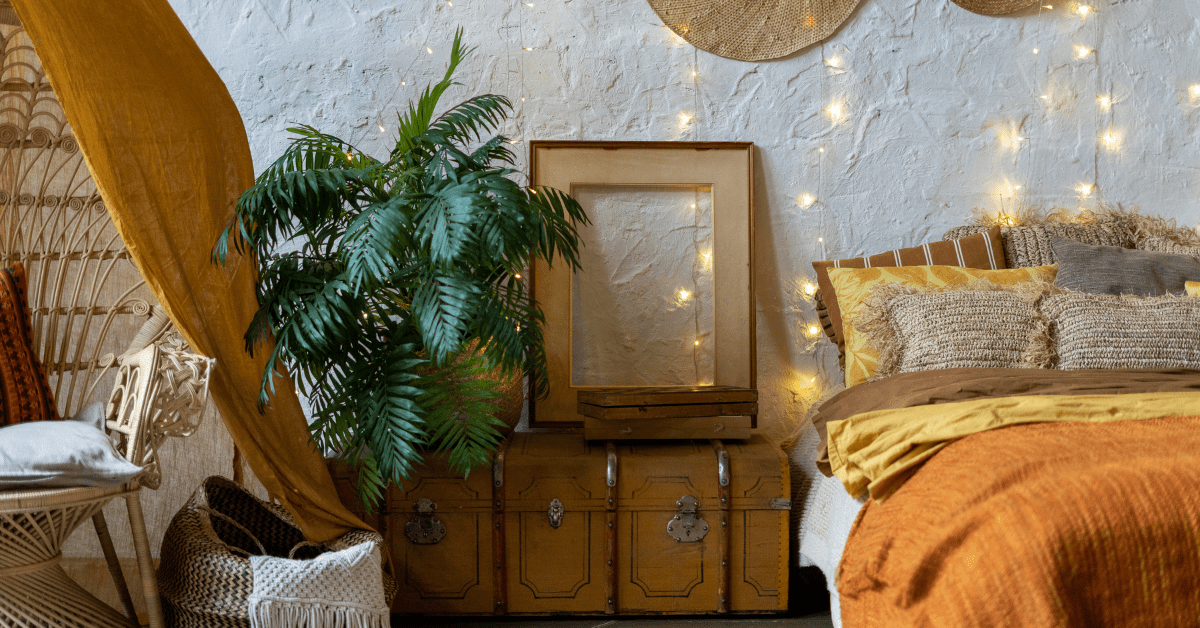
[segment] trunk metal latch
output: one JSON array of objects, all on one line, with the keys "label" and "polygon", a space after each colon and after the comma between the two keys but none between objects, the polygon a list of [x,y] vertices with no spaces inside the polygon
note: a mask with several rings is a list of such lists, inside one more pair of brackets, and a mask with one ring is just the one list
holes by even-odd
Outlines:
[{"label": "trunk metal latch", "polygon": [[445,526],[433,513],[437,506],[435,502],[427,498],[421,498],[413,505],[417,513],[405,526],[405,533],[412,543],[421,545],[436,544],[445,536],[446,530]]},{"label": "trunk metal latch", "polygon": [[701,541],[706,535],[710,526],[697,513],[699,503],[697,499],[690,495],[684,495],[676,502],[679,512],[667,524],[667,533],[678,542],[688,543]]},{"label": "trunk metal latch", "polygon": [[561,525],[564,514],[564,507],[560,500],[555,497],[550,503],[547,514],[551,527],[556,529]]}]

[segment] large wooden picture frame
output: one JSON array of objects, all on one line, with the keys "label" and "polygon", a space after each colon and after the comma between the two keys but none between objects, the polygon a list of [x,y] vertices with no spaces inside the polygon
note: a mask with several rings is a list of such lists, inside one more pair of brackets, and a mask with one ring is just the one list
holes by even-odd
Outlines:
[{"label": "large wooden picture frame", "polygon": [[[581,186],[688,186],[709,188],[712,195],[714,385],[756,388],[753,196],[754,159],[752,142],[625,142],[535,141],[530,144],[530,185],[554,187],[572,194]],[[577,392],[596,388],[572,385],[572,314],[573,274],[563,263],[550,266],[538,259],[531,272],[531,291],[545,312],[545,343],[549,375],[549,397],[530,400],[530,424],[535,428],[580,427],[585,417],[577,413]]]}]

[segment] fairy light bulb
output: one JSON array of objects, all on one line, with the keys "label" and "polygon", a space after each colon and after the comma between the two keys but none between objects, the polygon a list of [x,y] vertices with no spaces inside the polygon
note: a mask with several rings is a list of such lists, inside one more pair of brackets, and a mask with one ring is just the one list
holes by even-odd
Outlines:
[{"label": "fairy light bulb", "polygon": [[1094,185],[1090,184],[1083,183],[1078,186],[1077,190],[1081,196],[1089,196],[1094,190]]},{"label": "fairy light bulb", "polygon": [[377,124],[377,126],[379,130],[381,133],[386,132],[386,128],[380,124]]},{"label": "fairy light bulb", "polygon": [[1110,130],[1105,133],[1101,138],[1105,144],[1107,148],[1112,148],[1116,145],[1118,141],[1118,137]]},{"label": "fairy light bulb", "polygon": [[843,108],[840,103],[833,103],[827,109],[827,111],[831,117],[834,123],[840,122],[844,114]]},{"label": "fairy light bulb", "polygon": [[694,342],[694,346],[698,346],[700,345],[700,341],[699,340],[695,340]]},{"label": "fairy light bulb", "polygon": [[1032,53],[1035,55],[1039,54],[1039,48],[1036,48],[1036,47],[1032,49]]},{"label": "fairy light bulb", "polygon": [[531,47],[525,47],[524,50],[528,51],[532,51],[534,49]]},{"label": "fairy light bulb", "polygon": [[841,57],[835,56],[828,59],[827,62],[828,65],[833,68],[839,68],[842,62]]},{"label": "fairy light bulb", "polygon": [[817,288],[817,286],[810,282],[805,282],[802,286],[802,290],[806,296],[810,296],[814,295]]},{"label": "fairy light bulb", "polygon": [[806,209],[812,206],[816,199],[809,194],[802,194],[798,200],[798,204],[801,208]]},{"label": "fairy light bulb", "polygon": [[685,301],[689,299],[692,295],[688,290],[682,289],[678,293],[680,300]]},{"label": "fairy light bulb", "polygon": [[514,274],[514,276],[515,279],[520,280],[522,277],[522,275],[518,273]]},{"label": "fairy light bulb", "polygon": [[810,325],[808,328],[808,333],[811,335],[816,335],[821,330],[815,325]]},{"label": "fairy light bulb", "polygon": [[692,120],[692,116],[686,113],[679,113],[678,116],[680,124],[683,126],[689,125]]},{"label": "fairy light bulb", "polygon": [[1086,18],[1092,10],[1091,6],[1081,4],[1077,9],[1077,11],[1082,18]]},{"label": "fairy light bulb", "polygon": [[1194,97],[1200,97],[1200,84],[1192,84],[1189,89],[1190,94]]},{"label": "fairy light bulb", "polygon": [[432,50],[430,47],[426,46],[427,54],[432,54],[433,51]]},{"label": "fairy light bulb", "polygon": [[1107,109],[1111,106],[1111,100],[1110,96],[1106,95],[1101,95],[1098,99],[1099,106],[1102,108]]},{"label": "fairy light bulb", "polygon": [[818,152],[823,154],[825,152],[825,148],[822,146],[823,147],[819,147]]},{"label": "fairy light bulb", "polygon": [[1078,45],[1074,47],[1078,58],[1082,59],[1088,56],[1092,51],[1092,50],[1082,45]]}]

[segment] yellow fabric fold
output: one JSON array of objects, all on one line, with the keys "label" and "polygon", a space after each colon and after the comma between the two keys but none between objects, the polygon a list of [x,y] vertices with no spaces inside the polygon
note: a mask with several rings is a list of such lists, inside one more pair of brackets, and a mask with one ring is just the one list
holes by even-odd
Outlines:
[{"label": "yellow fabric fold", "polygon": [[237,198],[254,180],[253,164],[242,120],[226,88],[166,0],[12,0],[14,6],[39,55],[113,221],[146,282],[183,336],[195,350],[217,359],[211,393],[235,442],[267,490],[292,513],[310,541],[325,541],[365,525],[342,505],[320,454],[315,452],[301,407],[287,376],[276,381],[277,393],[264,413],[257,409],[257,393],[270,345],[252,357],[245,352],[244,334],[257,307],[254,263],[233,254],[225,268],[210,263],[210,251],[231,215]]},{"label": "yellow fabric fold", "polygon": [[1049,422],[1099,422],[1193,415],[1200,413],[1200,393],[1141,393],[1110,395],[1054,395],[988,398],[944,404],[872,411],[827,424],[831,468],[853,497],[867,493],[882,503],[926,460],[952,441],[975,433],[1014,425]]}]

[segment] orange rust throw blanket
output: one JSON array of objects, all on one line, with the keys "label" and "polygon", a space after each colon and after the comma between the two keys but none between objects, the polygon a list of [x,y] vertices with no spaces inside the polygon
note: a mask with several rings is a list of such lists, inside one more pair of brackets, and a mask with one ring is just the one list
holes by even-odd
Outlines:
[{"label": "orange rust throw blanket", "polygon": [[986,431],[956,440],[935,454],[884,503],[867,501],[847,542],[838,577],[843,622],[848,628],[926,626],[969,627],[1171,627],[1200,625],[1200,416],[1184,416],[1108,422],[1027,424]]}]

